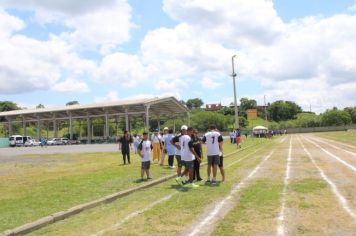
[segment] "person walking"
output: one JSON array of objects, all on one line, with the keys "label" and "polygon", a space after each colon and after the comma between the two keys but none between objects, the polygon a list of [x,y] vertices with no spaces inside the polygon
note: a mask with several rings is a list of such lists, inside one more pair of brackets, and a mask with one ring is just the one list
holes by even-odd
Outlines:
[{"label": "person walking", "polygon": [[241,148],[241,130],[238,128],[236,131],[236,143],[238,148]]},{"label": "person walking", "polygon": [[119,151],[120,149],[123,157],[123,162],[125,166],[126,164],[126,156],[127,158],[128,164],[131,164],[130,159],[130,147],[133,141],[132,137],[131,136],[128,131],[125,130],[124,133],[124,135],[120,138],[119,143]]},{"label": "person walking", "polygon": [[144,173],[146,173],[147,179],[147,180],[152,179],[150,175],[150,165],[151,163],[150,158],[151,152],[153,148],[151,141],[149,141],[147,132],[143,132],[143,139],[139,145],[138,146],[138,153],[141,158],[141,181],[145,180],[144,179]]},{"label": "person walking", "polygon": [[174,167],[174,156],[176,152],[176,148],[171,142],[172,139],[174,138],[173,129],[169,129],[168,132],[168,133],[164,138],[164,151],[165,149],[168,156],[168,164],[169,168],[173,169]]},{"label": "person walking", "polygon": [[162,137],[159,133],[159,130],[155,128],[154,133],[151,138],[151,141],[153,145],[153,160],[156,164],[157,163],[160,161],[162,149],[163,146],[162,141]]},{"label": "person walking", "polygon": [[[199,157],[203,158],[203,156],[201,140],[198,135],[198,131],[195,129],[194,128],[192,135],[193,146],[194,150]],[[201,159],[199,162],[196,158],[194,161],[194,167],[193,180],[201,181],[202,179],[200,176],[200,167]]]},{"label": "person walking", "polygon": [[[215,125],[211,125],[208,132],[203,136],[202,142],[206,144],[207,148],[207,152],[208,162],[207,172],[208,178],[206,182],[214,185],[218,182],[216,182],[217,170],[218,166],[220,163],[220,152],[222,152],[222,145],[223,139],[221,134],[216,130],[216,126]],[[213,178],[211,181],[210,177],[211,173],[211,169],[213,169]]]},{"label": "person walking", "polygon": [[138,150],[138,146],[140,143],[140,137],[136,134],[134,134],[133,139],[134,153],[137,154]]},{"label": "person walking", "polygon": [[162,136],[162,147],[163,149],[161,153],[160,166],[163,166],[164,164],[164,160],[167,153],[166,145],[167,137],[169,132],[169,128],[167,127],[165,127],[163,131],[164,132]]}]

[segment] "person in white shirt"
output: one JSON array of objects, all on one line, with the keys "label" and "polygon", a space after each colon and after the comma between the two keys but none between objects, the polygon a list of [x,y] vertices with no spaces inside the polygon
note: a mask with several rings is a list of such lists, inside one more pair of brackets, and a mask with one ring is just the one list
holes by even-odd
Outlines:
[{"label": "person in white shirt", "polygon": [[140,143],[140,137],[136,134],[134,134],[133,139],[134,148],[134,152],[136,155],[138,150],[138,146]]},{"label": "person in white shirt", "polygon": [[163,145],[162,142],[162,137],[159,133],[159,130],[155,128],[154,133],[151,138],[151,139],[153,146],[153,161],[158,163],[161,157],[161,153]]},{"label": "person in white shirt", "polygon": [[196,159],[201,162],[201,157],[197,155],[197,154],[194,149],[193,145],[193,141],[191,137],[191,136],[193,132],[193,128],[192,127],[182,126],[181,131],[182,131],[182,135],[180,139],[179,140],[179,145],[175,144],[176,148],[180,150],[181,151],[181,155],[182,163],[185,168],[183,174],[182,172],[181,176],[176,178],[177,183],[181,185],[185,184],[187,182],[182,178],[185,177],[187,173],[188,175],[189,173],[189,178],[188,182],[192,187],[196,187],[200,186],[193,183],[194,164],[194,160]]},{"label": "person in white shirt", "polygon": [[[216,130],[216,126],[212,124],[209,128],[209,130],[204,136],[202,140],[203,143],[206,144],[207,148],[208,165],[207,169],[207,173],[208,177],[206,182],[209,183],[216,184],[216,181],[217,169],[220,163],[220,154],[222,157],[222,151],[223,153],[222,147],[223,139],[221,134]],[[213,170],[213,177],[212,181],[210,180],[211,170],[212,168]]]},{"label": "person in white shirt", "polygon": [[[182,129],[180,133],[181,134],[178,134],[171,139],[170,142],[174,147],[175,149],[175,155],[177,163],[177,177],[180,177],[181,175],[182,164],[181,155],[181,150],[175,147],[180,144],[180,139],[183,135]],[[184,127],[185,129],[185,126],[182,126],[182,128]]]},{"label": "person in white shirt", "polygon": [[150,158],[151,152],[153,148],[151,141],[149,141],[147,132],[143,132],[143,139],[139,145],[138,147],[138,151],[139,155],[141,158],[141,181],[145,180],[144,179],[144,174],[146,171],[147,180],[152,179],[150,175],[150,170],[149,172],[150,166],[150,162],[151,164]]}]

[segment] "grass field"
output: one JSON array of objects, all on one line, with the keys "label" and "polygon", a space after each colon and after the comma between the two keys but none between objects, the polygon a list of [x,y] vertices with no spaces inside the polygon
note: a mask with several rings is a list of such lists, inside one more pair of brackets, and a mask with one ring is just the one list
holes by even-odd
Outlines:
[{"label": "grass field", "polygon": [[318,136],[330,139],[337,141],[339,141],[353,145],[355,145],[356,147],[356,130],[352,130],[354,131],[345,131],[333,132],[319,133]]},{"label": "grass field", "polygon": [[[109,194],[143,184],[145,183],[135,183],[139,176],[140,166],[139,156],[132,155],[132,164],[124,166],[122,164],[121,154],[117,153],[87,153],[85,154],[27,155],[21,158],[21,161],[4,163],[0,166],[0,198],[0,232],[40,218],[59,211],[64,210],[79,204],[90,201]],[[157,178],[176,172],[166,167],[162,168],[157,165],[152,165],[153,178]],[[236,146],[225,143],[225,154],[236,150]],[[252,140],[247,140],[244,145],[250,145]]]},{"label": "grass field", "polygon": [[[202,181],[199,188],[180,187],[172,180],[129,195],[114,202],[97,207],[33,232],[29,235],[261,235],[353,235],[356,230],[356,147],[343,145],[343,133],[333,133],[288,135],[268,140],[264,139],[248,140],[244,145],[250,147],[224,159],[227,180],[217,186],[206,185]],[[7,176],[6,185],[1,180],[1,190],[6,190],[6,198],[1,196],[1,211],[7,214],[0,216],[1,224],[6,223],[2,230],[34,220],[42,216],[86,202],[119,190],[139,185],[133,181],[138,177],[139,164],[136,156],[132,166],[118,166],[121,160],[116,153],[99,154],[44,156],[34,157],[41,159],[42,166],[36,165],[29,167],[24,164],[14,167],[16,171]],[[155,178],[171,173],[171,170],[154,165],[153,170]],[[236,150],[235,146],[225,143],[225,154]],[[52,166],[45,161],[54,159],[57,165]],[[202,167],[202,176],[206,179],[206,168]],[[324,140],[330,137],[336,140],[329,143]],[[18,209],[17,205],[23,206],[25,210]],[[15,191],[21,187],[27,191]],[[41,203],[35,203],[38,197]]]}]

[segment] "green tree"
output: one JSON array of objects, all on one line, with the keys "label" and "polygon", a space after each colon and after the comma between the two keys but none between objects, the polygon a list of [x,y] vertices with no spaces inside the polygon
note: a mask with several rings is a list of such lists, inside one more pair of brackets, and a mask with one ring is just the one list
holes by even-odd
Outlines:
[{"label": "green tree", "polygon": [[202,100],[203,99],[197,98],[193,98],[195,99],[188,99],[186,103],[186,106],[190,109],[196,109],[201,107],[204,103]]},{"label": "green tree", "polygon": [[38,104],[36,107],[36,109],[41,109],[46,107],[42,104]]},{"label": "green tree", "polygon": [[295,103],[290,101],[286,101],[280,100],[274,102],[269,106],[268,111],[272,120],[279,122],[280,121],[285,121],[291,119],[295,119],[297,114],[301,112],[302,112],[302,108]]},{"label": "green tree", "polygon": [[351,116],[348,112],[343,110],[338,110],[335,106],[334,108],[326,111],[325,113],[321,114],[321,121],[324,127],[325,126],[333,126],[346,125],[351,124],[352,121]]},{"label": "green tree", "polygon": [[344,109],[344,110],[350,114],[351,118],[353,124],[356,124],[356,107],[348,107]]},{"label": "green tree", "polygon": [[252,99],[245,98],[241,98],[240,101],[240,109],[241,111],[245,111],[249,109],[253,109],[257,108],[257,101]]},{"label": "green tree", "polygon": [[0,101],[0,112],[10,111],[14,110],[18,110],[20,109],[16,103],[9,101]]},{"label": "green tree", "polygon": [[214,124],[218,129],[222,131],[227,130],[228,126],[228,123],[226,117],[222,114],[215,112],[211,112],[200,110],[199,111],[193,112],[191,122],[193,127],[203,132],[207,130],[209,126],[209,125]]},{"label": "green tree", "polygon": [[66,103],[66,106],[78,105],[80,103],[77,101],[70,101]]}]

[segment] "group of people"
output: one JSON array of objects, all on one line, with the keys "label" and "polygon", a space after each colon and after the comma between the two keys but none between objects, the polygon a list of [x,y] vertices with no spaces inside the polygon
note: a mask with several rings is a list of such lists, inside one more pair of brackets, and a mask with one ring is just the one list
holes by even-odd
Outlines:
[{"label": "group of people", "polygon": [[[238,148],[241,148],[241,144],[242,140],[241,136],[242,134],[240,129],[239,128],[232,130],[230,133],[230,140],[231,144],[236,144]],[[245,134],[245,135],[247,139],[247,131]]]},{"label": "group of people", "polygon": [[132,139],[126,130],[124,136],[119,140],[124,162],[126,165],[126,157],[130,165],[130,143],[133,143],[134,150],[141,158],[141,181],[143,181],[145,173],[148,180],[151,179],[150,171],[151,159],[151,153],[153,153],[153,162],[163,165],[166,154],[168,157],[168,164],[169,168],[174,169],[174,159],[176,159],[177,165],[177,176],[176,180],[179,185],[188,185],[194,187],[199,187],[193,181],[202,181],[200,174],[200,164],[203,158],[203,153],[202,144],[206,144],[208,161],[207,172],[207,178],[206,183],[214,185],[217,183],[217,171],[219,167],[222,177],[222,181],[226,180],[223,165],[223,149],[222,145],[223,141],[222,135],[218,131],[214,125],[210,126],[208,131],[201,140],[198,135],[198,131],[183,124],[179,134],[175,135],[172,129],[164,128],[164,134],[160,135],[158,130],[154,130],[153,134],[150,138],[148,132],[143,132],[142,139],[136,133]]}]

